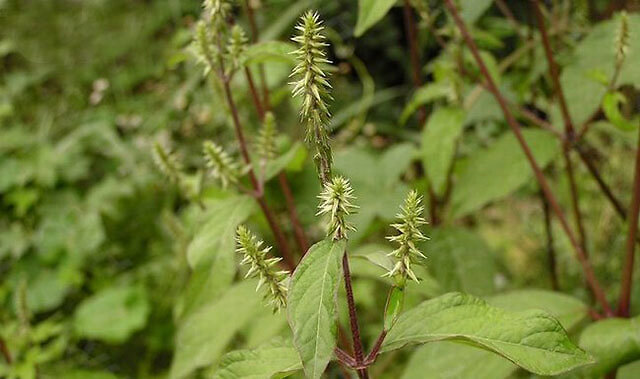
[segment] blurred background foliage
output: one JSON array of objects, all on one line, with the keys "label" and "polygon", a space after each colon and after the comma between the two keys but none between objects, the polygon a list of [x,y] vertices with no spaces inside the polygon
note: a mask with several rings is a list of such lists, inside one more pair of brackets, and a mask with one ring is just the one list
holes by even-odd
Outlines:
[{"label": "blurred background foliage", "polygon": [[[0,0],[0,333],[14,361],[10,366],[0,358],[0,378],[150,378],[172,376],[193,374],[197,368],[212,369],[226,350],[259,345],[287,329],[282,316],[269,316],[250,284],[201,290],[213,279],[198,271],[192,274],[187,258],[192,239],[204,222],[220,227],[207,232],[220,250],[232,247],[231,235],[221,238],[226,226],[245,217],[268,242],[272,238],[264,218],[243,199],[220,203],[204,212],[183,198],[154,167],[150,152],[153,141],[169,141],[193,173],[203,166],[199,149],[204,138],[212,138],[237,152],[226,108],[215,83],[204,77],[187,50],[202,4],[197,0]],[[441,214],[441,226],[431,226],[427,269],[410,302],[457,289],[484,297],[523,287],[550,288],[545,225],[539,190],[492,97],[478,86],[479,72],[437,1],[428,1],[439,37],[451,41],[444,49],[423,24],[418,34],[427,85],[414,90],[401,3],[390,0],[388,14],[365,13],[367,1],[323,0],[252,0],[263,41],[288,41],[296,18],[306,9],[317,8],[325,21],[334,64],[332,109],[336,170],[351,178],[361,211],[352,219],[359,229],[352,239],[352,255],[371,258],[386,248],[384,236],[409,186],[428,192],[422,163],[436,167],[428,173],[437,193],[450,199]],[[616,21],[624,1],[553,1],[554,45],[571,114],[580,123],[599,109],[613,66]],[[521,25],[514,28],[491,1],[459,1],[490,68],[511,101],[529,106],[558,127],[563,123],[552,97],[541,43],[523,41],[532,21],[525,1],[506,1]],[[279,58],[263,60],[281,135],[280,150],[288,151],[285,165],[303,224],[314,241],[324,235],[315,213],[319,189],[311,160],[298,142],[303,136],[287,82],[292,63],[282,54],[271,52]],[[617,295],[626,228],[582,164],[575,164],[589,251],[596,271],[612,299]],[[623,204],[629,202],[636,132],[619,128],[600,113],[586,138],[600,152],[592,158]],[[356,297],[366,316],[365,340],[375,339],[384,303],[380,271],[354,258]],[[530,128],[525,134],[566,210],[571,201],[558,143],[550,133]],[[640,50],[640,16],[631,13],[632,47],[618,82],[627,102],[621,107],[623,119],[637,118]],[[554,222],[553,231],[561,289],[585,302],[591,302],[569,243]],[[415,356],[396,354],[380,359],[388,377],[400,377],[408,361],[406,377],[441,368],[416,366],[434,351],[420,349]],[[209,327],[217,341],[205,341],[195,350],[185,350],[183,319],[208,306],[208,317],[189,319],[193,334]],[[250,136],[259,126],[245,83],[240,77],[232,85]],[[269,182],[266,194],[283,225],[287,225],[285,203],[274,180]],[[230,198],[230,193],[212,186],[203,194],[208,202]],[[431,126],[423,132],[416,113],[424,104]],[[246,212],[235,221],[227,220],[231,211]],[[503,377],[520,374],[507,365]],[[222,330],[231,318],[237,318],[223,335]],[[633,298],[640,298],[640,285],[635,285]],[[451,189],[447,182],[448,172],[453,172]],[[238,20],[248,30],[244,16]]]}]

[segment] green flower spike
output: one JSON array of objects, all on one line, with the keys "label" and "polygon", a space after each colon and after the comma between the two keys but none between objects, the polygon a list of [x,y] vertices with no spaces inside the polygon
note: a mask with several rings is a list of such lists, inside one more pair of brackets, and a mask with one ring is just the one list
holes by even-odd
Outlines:
[{"label": "green flower spike", "polygon": [[244,54],[247,48],[248,39],[244,31],[240,26],[236,24],[232,27],[227,48],[227,56],[229,63],[227,68],[230,72],[238,69],[242,67],[244,63]]},{"label": "green flower spike", "polygon": [[628,53],[629,45],[629,31],[628,18],[627,14],[624,10],[620,15],[620,22],[618,30],[615,41],[616,65],[621,66],[626,57]]},{"label": "green flower spike", "polygon": [[153,160],[161,172],[173,183],[179,183],[182,177],[183,168],[181,163],[174,154],[158,142],[154,142],[152,153],[153,155]]},{"label": "green flower spike", "polygon": [[258,135],[256,149],[262,161],[266,162],[275,158],[277,152],[275,139],[277,134],[275,118],[272,112],[267,112]]},{"label": "green flower spike", "polygon": [[205,141],[203,145],[203,151],[205,158],[207,167],[209,167],[211,171],[211,175],[216,179],[220,180],[224,189],[231,183],[236,184],[242,173],[238,163],[220,146],[211,141]]},{"label": "green flower spike", "polygon": [[325,184],[324,189],[318,197],[321,201],[317,215],[330,215],[328,231],[328,236],[332,236],[334,240],[347,239],[347,231],[356,231],[355,227],[345,221],[345,217],[352,213],[357,207],[350,202],[354,199],[353,190],[348,180],[342,177],[338,176],[332,179],[329,183]]},{"label": "green flower spike", "polygon": [[316,12],[309,11],[301,17],[300,22],[295,28],[299,33],[291,39],[300,46],[294,53],[297,63],[292,72],[291,77],[295,78],[292,91],[294,97],[300,96],[302,98],[301,119],[306,127],[306,142],[317,150],[314,158],[322,183],[326,183],[331,176],[332,154],[329,142],[328,127],[328,120],[330,116],[326,101],[332,98],[327,92],[331,87],[327,79],[328,75],[322,70],[322,66],[331,63],[326,57],[324,49],[328,44],[324,42],[326,38],[321,33],[324,28]]},{"label": "green flower spike", "polygon": [[427,224],[422,215],[424,209],[421,203],[422,199],[414,189],[407,196],[399,214],[396,217],[400,219],[399,223],[390,225],[397,230],[400,234],[386,237],[390,241],[399,244],[398,248],[390,253],[389,256],[394,256],[397,262],[391,270],[383,276],[395,278],[398,287],[404,287],[408,279],[419,281],[415,274],[411,268],[411,264],[417,262],[419,258],[426,259],[426,256],[415,246],[420,242],[429,239],[420,230],[421,226]]},{"label": "green flower spike", "polygon": [[204,75],[208,74],[213,68],[219,53],[217,47],[212,42],[212,37],[208,26],[205,21],[199,20],[195,29],[194,39],[191,46],[193,53],[196,57],[197,61],[205,66]]},{"label": "green flower spike", "polygon": [[204,0],[203,5],[205,12],[205,17],[207,17],[210,23],[212,28],[216,33],[220,31],[226,24],[226,22],[231,12],[232,8],[231,3],[227,0]]},{"label": "green flower spike", "polygon": [[274,308],[275,313],[286,306],[287,282],[289,279],[289,272],[285,271],[277,270],[276,265],[283,258],[275,257],[269,257],[270,246],[263,247],[263,241],[259,240],[245,226],[241,225],[237,228],[236,235],[237,248],[236,251],[244,256],[240,264],[249,265],[249,269],[245,277],[259,277],[259,282],[256,291],[266,284],[269,290],[265,295],[265,299],[269,300]]}]

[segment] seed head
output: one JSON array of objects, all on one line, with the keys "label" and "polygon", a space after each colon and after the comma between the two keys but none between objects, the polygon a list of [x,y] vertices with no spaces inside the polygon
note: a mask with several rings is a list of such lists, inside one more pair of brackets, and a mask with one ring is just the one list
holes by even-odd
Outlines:
[{"label": "seed head", "polygon": [[620,15],[620,22],[616,36],[615,42],[616,54],[616,65],[621,66],[624,61],[629,49],[629,33],[628,16],[625,10]]},{"label": "seed head", "polygon": [[326,183],[322,192],[318,197],[321,201],[317,215],[329,215],[328,233],[334,240],[347,239],[347,231],[355,231],[355,227],[345,221],[345,217],[352,213],[357,207],[350,202],[354,199],[353,190],[348,180],[342,176],[333,177],[330,182]]},{"label": "seed head", "polygon": [[217,48],[213,42],[209,27],[205,21],[200,20],[196,25],[193,41],[191,45],[191,49],[196,57],[197,61],[206,67],[204,73],[205,75],[213,69],[214,65],[219,53]]},{"label": "seed head", "polygon": [[203,5],[205,12],[205,16],[209,21],[213,30],[218,33],[225,25],[231,11],[232,7],[229,0],[204,0]]},{"label": "seed head", "polygon": [[236,184],[242,173],[238,163],[220,146],[211,141],[205,141],[203,145],[203,153],[206,161],[206,165],[210,168],[212,177],[220,180],[224,189],[230,183]]},{"label": "seed head", "polygon": [[269,291],[265,294],[265,299],[268,299],[274,308],[275,313],[286,306],[287,283],[289,276],[289,272],[285,271],[277,270],[276,265],[282,258],[269,256],[270,246],[263,247],[264,241],[258,240],[245,226],[241,225],[237,228],[236,235],[237,248],[236,251],[244,256],[240,264],[249,265],[249,269],[245,277],[259,277],[259,282],[256,291],[265,283],[268,287]]},{"label": "seed head", "polygon": [[407,279],[419,281],[415,274],[411,268],[411,264],[417,262],[419,258],[426,259],[426,256],[415,246],[420,242],[429,239],[420,231],[420,227],[427,223],[421,215],[424,209],[421,203],[422,199],[414,189],[407,196],[399,214],[396,217],[400,219],[399,223],[390,225],[400,233],[386,238],[390,241],[396,243],[400,246],[388,255],[395,257],[397,261],[395,265],[385,276],[392,277],[396,279],[396,284],[400,287],[404,287]]},{"label": "seed head", "polygon": [[272,112],[267,112],[259,132],[256,148],[261,159],[266,162],[275,158],[277,152],[275,139],[277,134],[275,118]]},{"label": "seed head", "polygon": [[171,151],[166,148],[159,142],[155,142],[152,149],[153,160],[161,172],[173,183],[179,183],[183,174],[182,172],[183,168],[181,163]]},{"label": "seed head", "polygon": [[236,24],[232,27],[227,48],[227,56],[229,63],[228,70],[233,71],[239,69],[244,63],[244,54],[247,48],[248,39],[242,27]]},{"label": "seed head", "polygon": [[331,172],[332,157],[327,126],[330,115],[326,101],[331,98],[327,91],[332,87],[328,81],[328,75],[322,70],[322,66],[331,63],[326,57],[325,49],[328,45],[322,32],[324,28],[316,12],[309,11],[301,17],[300,21],[295,28],[298,34],[291,39],[300,46],[294,53],[297,63],[290,76],[296,79],[293,83],[293,97],[302,97],[302,107],[300,111],[301,119],[306,127],[306,142],[315,148],[316,152],[315,160],[323,185],[329,179]]}]

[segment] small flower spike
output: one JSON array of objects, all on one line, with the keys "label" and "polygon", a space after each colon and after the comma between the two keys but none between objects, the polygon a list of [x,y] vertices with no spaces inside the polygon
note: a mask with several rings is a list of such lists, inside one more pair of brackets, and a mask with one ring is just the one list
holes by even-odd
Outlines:
[{"label": "small flower spike", "polygon": [[212,177],[220,180],[224,189],[230,183],[236,184],[242,173],[238,163],[220,146],[211,141],[205,141],[203,145],[203,153],[206,161],[206,165],[210,168]]},{"label": "small flower spike", "polygon": [[193,42],[191,46],[193,53],[196,56],[197,62],[205,66],[204,74],[207,75],[213,68],[219,53],[217,47],[212,42],[212,37],[208,26],[205,21],[200,20],[197,24],[195,29],[195,33],[193,38]]},{"label": "small flower spike", "polygon": [[244,54],[247,48],[248,39],[244,31],[240,26],[236,24],[232,27],[227,48],[227,57],[229,64],[227,70],[234,71],[242,67],[244,63]]},{"label": "small flower spike", "polygon": [[173,183],[180,183],[183,168],[181,163],[173,153],[166,148],[159,142],[155,142],[152,150],[154,162],[162,173]]},{"label": "small flower spike", "polygon": [[260,159],[266,162],[275,158],[277,152],[275,139],[277,134],[275,118],[272,112],[267,112],[258,135],[257,144],[256,148],[258,152]]},{"label": "small flower spike", "polygon": [[269,290],[265,295],[265,299],[269,300],[274,309],[274,313],[278,311],[286,306],[287,284],[290,272],[286,271],[277,270],[276,265],[282,258],[276,257],[269,257],[270,246],[263,247],[263,241],[259,240],[245,226],[241,225],[237,228],[236,235],[237,248],[236,251],[244,256],[241,264],[250,266],[248,271],[245,277],[259,277],[259,282],[256,291],[266,283]]},{"label": "small flower spike", "polygon": [[616,65],[621,66],[625,59],[628,53],[629,45],[629,31],[628,18],[627,14],[624,10],[620,15],[620,22],[618,30],[615,41]]},{"label": "small flower spike", "polygon": [[293,83],[293,97],[302,97],[301,119],[306,127],[306,142],[317,150],[314,158],[322,183],[325,184],[329,179],[331,175],[332,155],[327,127],[330,115],[326,101],[331,98],[328,91],[331,87],[328,81],[328,75],[322,70],[322,66],[331,63],[326,57],[325,47],[328,46],[322,33],[323,27],[322,22],[316,12],[309,11],[303,16],[295,28],[299,33],[291,39],[300,46],[294,53],[297,63],[290,76],[296,79]]},{"label": "small flower spike", "polygon": [[340,176],[336,176],[329,183],[325,184],[324,189],[318,197],[321,201],[317,215],[330,215],[330,219],[328,229],[328,236],[332,236],[333,240],[347,239],[347,231],[355,231],[355,227],[345,221],[345,217],[352,213],[357,207],[350,202],[354,199],[353,190],[348,180]]},{"label": "small flower spike", "polygon": [[232,8],[231,3],[227,0],[204,0],[203,5],[205,12],[205,16],[210,23],[212,28],[215,32],[219,32],[225,25],[228,18],[231,12]]},{"label": "small flower spike", "polygon": [[421,203],[422,199],[415,190],[412,190],[406,198],[403,206],[401,206],[401,212],[396,217],[400,219],[399,223],[390,225],[397,230],[400,234],[386,237],[390,241],[399,244],[398,248],[390,253],[389,256],[394,256],[398,262],[395,265],[385,276],[395,278],[396,284],[400,287],[404,287],[408,279],[419,281],[415,274],[411,268],[411,264],[416,262],[419,258],[426,259],[426,256],[415,246],[420,242],[429,239],[420,231],[420,227],[427,223],[421,215],[424,209]]}]

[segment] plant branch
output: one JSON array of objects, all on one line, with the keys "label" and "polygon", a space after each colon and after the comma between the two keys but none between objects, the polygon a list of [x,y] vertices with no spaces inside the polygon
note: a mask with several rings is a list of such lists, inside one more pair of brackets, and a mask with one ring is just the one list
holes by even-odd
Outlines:
[{"label": "plant branch", "polygon": [[[363,348],[360,336],[357,317],[357,313],[353,295],[353,292],[347,252],[345,251],[343,255],[343,274],[345,282],[345,288],[347,297],[350,325],[352,333],[354,352],[356,367],[364,366],[364,357]],[[362,368],[357,370],[358,376],[362,379],[368,378],[367,368]]]},{"label": "plant branch", "polygon": [[589,261],[569,225],[539,166],[522,134],[520,126],[509,109],[506,101],[493,80],[466,26],[460,16],[452,0],[445,0],[445,4],[462,34],[476,61],[482,74],[485,78],[490,90],[496,99],[508,123],[527,158],[537,180],[544,194],[576,252],[577,257],[582,267],[586,279],[596,298],[607,314],[611,314],[611,309],[604,293]]},{"label": "plant branch", "polygon": [[13,361],[12,358],[11,354],[3,338],[0,337],[0,351],[8,365],[11,365]]},{"label": "plant branch", "polygon": [[385,338],[388,332],[388,331],[383,329],[376,340],[374,346],[369,354],[366,358],[365,361],[365,365],[370,366],[368,365],[372,365],[375,361],[379,353]]},{"label": "plant branch", "polygon": [[544,216],[544,221],[546,238],[547,242],[547,252],[548,268],[550,276],[551,282],[551,286],[554,291],[559,291],[559,283],[558,279],[557,270],[556,255],[554,245],[553,231],[551,221],[551,216],[548,202],[544,195],[544,193],[540,190],[540,196],[542,204]]},{"label": "plant branch", "polygon": [[634,264],[635,246],[638,224],[638,216],[640,212],[640,140],[639,138],[638,147],[636,154],[635,171],[634,178],[633,193],[628,215],[629,229],[626,242],[626,256],[623,267],[621,290],[617,312],[618,316],[628,317],[631,297],[632,280]]}]

